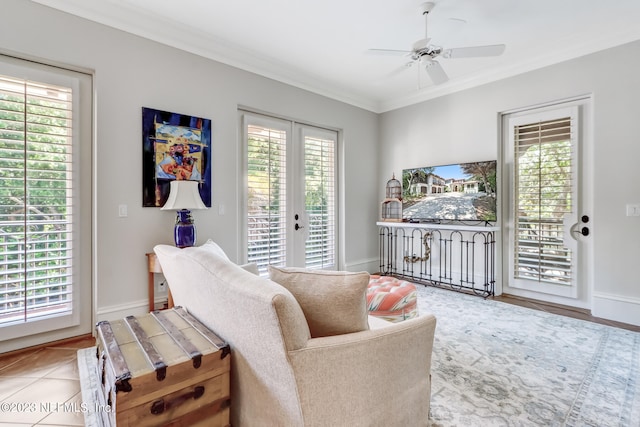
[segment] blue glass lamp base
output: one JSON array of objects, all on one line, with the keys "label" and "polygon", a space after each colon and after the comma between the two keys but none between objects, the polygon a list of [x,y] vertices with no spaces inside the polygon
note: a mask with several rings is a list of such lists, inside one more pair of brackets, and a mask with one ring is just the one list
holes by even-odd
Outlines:
[{"label": "blue glass lamp base", "polygon": [[190,211],[186,209],[182,209],[177,211],[176,221],[174,231],[174,238],[176,247],[181,248],[194,246],[196,241],[196,231],[192,216]]}]

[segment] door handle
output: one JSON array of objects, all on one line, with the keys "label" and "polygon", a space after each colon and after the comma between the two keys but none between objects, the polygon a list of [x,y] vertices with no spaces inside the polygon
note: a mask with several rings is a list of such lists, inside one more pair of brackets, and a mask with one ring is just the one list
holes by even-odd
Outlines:
[{"label": "door handle", "polygon": [[[301,226],[297,223],[296,222],[294,228],[296,231],[302,228],[304,228],[304,226]],[[300,216],[297,214],[295,214],[294,218],[297,222],[299,220]]]},{"label": "door handle", "polygon": [[[572,233],[579,234],[583,236],[587,236],[590,234],[590,230],[588,227],[584,226],[581,228],[577,230],[576,229],[579,225],[579,223],[575,223],[577,224],[572,225],[570,231]],[[588,215],[582,215],[580,221],[584,224],[588,223],[590,219]]]},{"label": "door handle", "polygon": [[590,231],[588,227],[582,227],[581,229],[577,230],[572,230],[573,233],[580,234],[584,236],[588,236],[590,233]]},{"label": "door handle", "polygon": [[306,211],[301,214],[295,214],[294,217],[295,221],[294,228],[295,231],[299,231],[301,233],[297,233],[300,239],[304,240],[304,241],[308,240],[309,236],[309,229],[305,229],[305,225],[300,225],[300,223],[304,224],[308,224],[308,217]]}]

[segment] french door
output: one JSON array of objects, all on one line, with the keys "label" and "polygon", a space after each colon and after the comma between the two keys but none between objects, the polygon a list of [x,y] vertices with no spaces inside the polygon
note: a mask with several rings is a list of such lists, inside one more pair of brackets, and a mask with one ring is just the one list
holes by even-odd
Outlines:
[{"label": "french door", "polygon": [[506,236],[503,254],[505,263],[504,292],[577,306],[587,306],[590,287],[587,261],[589,252],[591,225],[588,211],[590,190],[586,159],[588,152],[588,131],[587,122],[589,107],[588,100],[579,100],[561,105],[509,114],[504,117],[504,159],[503,178],[510,193],[506,205]]},{"label": "french door", "polygon": [[268,265],[303,267],[317,269],[337,269],[337,132],[330,130],[247,112],[241,112],[246,184],[245,191],[245,233],[246,261],[257,263],[260,273],[265,275]]}]

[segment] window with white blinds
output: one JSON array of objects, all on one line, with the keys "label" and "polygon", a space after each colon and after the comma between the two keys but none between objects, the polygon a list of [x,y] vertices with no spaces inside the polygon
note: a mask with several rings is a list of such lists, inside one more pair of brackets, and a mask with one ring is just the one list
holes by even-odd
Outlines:
[{"label": "window with white blinds", "polygon": [[335,185],[336,181],[335,172],[335,139],[305,136],[304,140],[305,196],[305,208],[307,216],[308,236],[306,243],[305,260],[305,267],[319,269],[336,266],[335,251],[336,244],[335,201]]},{"label": "window with white blinds", "polygon": [[267,265],[286,265],[287,247],[287,188],[286,184],[287,164],[287,132],[284,130],[251,124],[247,124],[246,128],[247,142],[247,260],[258,265],[260,272],[266,272]]},{"label": "window with white blinds", "polygon": [[73,299],[72,269],[73,213],[72,102],[71,88],[0,76],[0,272],[0,326],[29,321],[71,312]]},{"label": "window with white blinds", "polygon": [[515,216],[514,267],[514,276],[518,278],[559,285],[571,285],[572,277],[572,252],[563,245],[563,219],[566,214],[573,212],[574,158],[572,139],[572,117],[565,117],[556,119],[520,125],[513,128],[514,146],[515,196],[517,211]]}]

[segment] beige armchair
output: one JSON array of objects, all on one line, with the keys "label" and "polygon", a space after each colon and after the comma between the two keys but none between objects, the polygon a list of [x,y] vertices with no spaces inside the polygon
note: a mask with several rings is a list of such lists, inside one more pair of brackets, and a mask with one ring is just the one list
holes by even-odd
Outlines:
[{"label": "beige armchair", "polygon": [[339,335],[312,338],[303,310],[291,292],[279,284],[251,273],[229,261],[217,245],[210,242],[200,247],[181,249],[166,245],[157,245],[155,250],[176,304],[183,307],[230,344],[231,352],[231,422],[234,427],[255,426],[427,426],[430,397],[430,366],[436,320],[433,315],[422,313],[420,317],[399,323],[391,323],[375,318],[368,318],[369,327],[362,331]]}]

